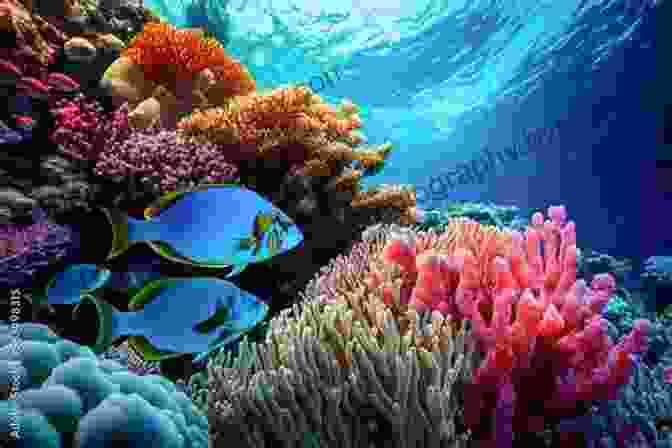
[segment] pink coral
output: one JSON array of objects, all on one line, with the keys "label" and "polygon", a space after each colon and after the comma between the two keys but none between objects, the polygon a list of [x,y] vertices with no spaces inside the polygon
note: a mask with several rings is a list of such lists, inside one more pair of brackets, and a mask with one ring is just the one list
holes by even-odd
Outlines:
[{"label": "pink coral", "polygon": [[[470,320],[484,357],[467,392],[464,416],[479,440],[510,446],[511,440],[499,440],[511,431],[501,429],[512,425],[514,432],[543,431],[545,421],[578,414],[590,400],[610,400],[615,398],[620,387],[627,383],[633,369],[635,356],[646,349],[650,323],[645,320],[637,320],[631,333],[615,346],[609,337],[601,313],[615,289],[615,280],[608,274],[595,275],[589,287],[583,280],[576,280],[577,256],[575,223],[567,221],[564,207],[549,207],[547,221],[541,213],[536,213],[525,233],[497,231],[467,220],[455,221],[447,233],[438,237],[423,235],[400,235],[387,242],[381,257],[400,268],[404,281],[401,300],[417,307]],[[505,412],[495,412],[515,400],[512,422],[500,421]],[[369,285],[386,287],[380,273],[372,272]],[[500,394],[512,387],[505,398]]]},{"label": "pink coral", "polygon": [[48,98],[51,104],[57,103],[62,97],[62,93],[67,92],[73,92],[80,89],[80,85],[70,77],[62,73],[54,72],[49,73],[45,70],[40,72],[38,77],[24,75],[23,71],[14,63],[8,60],[0,58],[0,74],[5,78],[14,82],[17,92],[33,97]]},{"label": "pink coral", "polygon": [[51,111],[55,118],[56,123],[54,131],[50,137],[53,142],[59,145],[60,151],[78,160],[95,160],[103,147],[108,134],[107,121],[103,114],[102,108],[94,99],[88,99],[80,94],[72,100],[59,100]]}]

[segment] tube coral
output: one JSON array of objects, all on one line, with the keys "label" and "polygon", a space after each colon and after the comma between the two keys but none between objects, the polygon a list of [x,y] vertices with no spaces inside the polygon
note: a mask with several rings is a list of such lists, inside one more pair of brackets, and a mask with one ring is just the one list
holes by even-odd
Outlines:
[{"label": "tube coral", "polygon": [[[645,320],[637,321],[631,333],[614,346],[606,331],[606,323],[600,315],[615,288],[614,279],[608,274],[596,275],[589,288],[584,281],[575,279],[577,254],[575,224],[567,221],[564,207],[549,207],[549,221],[537,212],[524,234],[488,228],[467,220],[455,220],[442,235],[404,233],[388,242],[382,254],[383,259],[397,266],[402,274],[402,299],[421,309],[433,310],[470,320],[485,358],[474,375],[465,409],[466,419],[479,440],[510,446],[511,440],[492,439],[497,434],[506,434],[496,429],[512,423],[514,433],[543,431],[545,422],[581,413],[590,400],[614,400],[620,387],[626,384],[634,366],[635,357],[646,349],[650,323]],[[497,421],[496,411],[508,384],[513,385],[514,394],[508,396],[516,402],[513,422]],[[390,268],[383,266],[382,270],[373,271],[370,284],[388,289]]]}]

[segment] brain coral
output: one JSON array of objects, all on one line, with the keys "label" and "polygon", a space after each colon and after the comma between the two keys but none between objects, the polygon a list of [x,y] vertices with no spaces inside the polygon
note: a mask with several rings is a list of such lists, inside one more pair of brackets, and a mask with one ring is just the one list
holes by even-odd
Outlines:
[{"label": "brain coral", "polygon": [[192,402],[169,381],[157,375],[137,376],[115,361],[98,359],[90,349],[60,338],[43,324],[25,323],[11,326],[0,324],[0,446],[11,436],[10,430],[17,432],[20,438],[15,446],[23,448],[102,448],[109,447],[204,448],[208,446],[208,426],[206,417],[196,409]]}]

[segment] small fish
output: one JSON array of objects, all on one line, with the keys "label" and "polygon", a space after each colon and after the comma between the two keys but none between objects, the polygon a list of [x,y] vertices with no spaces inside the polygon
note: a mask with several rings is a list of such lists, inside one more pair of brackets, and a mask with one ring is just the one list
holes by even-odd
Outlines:
[{"label": "small fish", "polygon": [[[116,210],[104,209],[113,229],[113,243],[108,259],[113,258],[123,253],[132,245],[139,242],[145,242],[159,255],[174,262],[203,267],[220,268],[233,266],[233,271],[227,277],[241,273],[249,263],[257,263],[294,248],[303,241],[303,234],[287,215],[253,191],[233,184],[216,184],[181,192],[170,192],[145,210],[145,221],[132,218]],[[266,247],[259,247],[258,241],[264,242],[270,231],[276,232],[275,241],[266,243]]]},{"label": "small fish", "polygon": [[98,340],[94,352],[104,351],[115,338],[129,335],[129,343],[147,361],[156,361],[180,356],[185,353],[197,354],[194,364],[206,358],[210,353],[234,341],[264,318],[268,311],[268,306],[252,294],[241,290],[234,284],[222,279],[206,277],[163,279],[152,281],[139,291],[130,301],[129,307],[132,311],[122,312],[90,293],[83,295],[80,304],[92,301],[98,311],[100,324]]},{"label": "small fish", "polygon": [[96,264],[75,264],[69,266],[64,270],[54,275],[48,282],[45,288],[45,296],[49,304],[73,304],[80,301],[82,295],[99,289],[109,281],[111,273],[108,269],[100,269]]},{"label": "small fish", "polygon": [[32,129],[36,123],[34,119],[32,117],[24,115],[13,115],[12,117],[15,121],[17,125],[23,128]]}]

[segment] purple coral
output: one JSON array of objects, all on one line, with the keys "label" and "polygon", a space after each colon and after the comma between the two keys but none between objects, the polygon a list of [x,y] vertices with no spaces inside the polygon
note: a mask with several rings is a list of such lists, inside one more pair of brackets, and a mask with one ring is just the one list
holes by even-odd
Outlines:
[{"label": "purple coral", "polygon": [[221,150],[215,144],[198,142],[181,136],[175,131],[169,130],[152,129],[134,132],[124,141],[115,140],[113,144],[106,144],[99,156],[95,169],[95,174],[116,179],[135,176],[158,185],[160,191],[164,193],[180,187],[208,183],[230,182],[236,178],[237,168],[226,160]]},{"label": "purple coral", "polygon": [[55,259],[65,255],[72,242],[72,231],[68,228],[48,221],[42,209],[34,209],[33,214],[34,223],[27,226],[20,226],[11,224],[0,227],[0,285],[8,287],[17,287],[27,283],[37,270],[47,265]]}]

